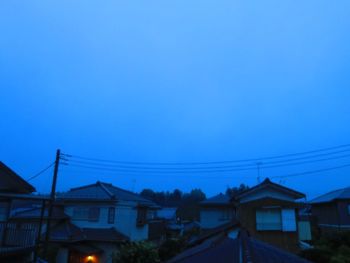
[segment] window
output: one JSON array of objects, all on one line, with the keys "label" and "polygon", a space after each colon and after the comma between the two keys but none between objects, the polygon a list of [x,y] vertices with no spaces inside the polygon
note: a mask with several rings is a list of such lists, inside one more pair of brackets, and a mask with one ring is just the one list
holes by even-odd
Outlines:
[{"label": "window", "polygon": [[114,224],[115,218],[115,209],[114,207],[110,207],[108,210],[108,224]]},{"label": "window", "polygon": [[137,225],[141,226],[145,224],[146,224],[147,220],[147,209],[144,207],[139,207],[137,211]]},{"label": "window", "polygon": [[271,208],[267,209],[260,209],[256,211],[256,229],[259,230],[282,230],[281,209],[275,208]]},{"label": "window", "polygon": [[78,220],[94,222],[99,220],[100,209],[97,207],[74,207],[73,214],[73,220]]},{"label": "window", "polygon": [[220,220],[227,220],[231,219],[231,216],[230,209],[222,209],[221,211],[221,215]]},{"label": "window", "polygon": [[282,230],[285,232],[292,232],[297,230],[296,223],[296,219],[295,210],[293,209],[282,209]]}]

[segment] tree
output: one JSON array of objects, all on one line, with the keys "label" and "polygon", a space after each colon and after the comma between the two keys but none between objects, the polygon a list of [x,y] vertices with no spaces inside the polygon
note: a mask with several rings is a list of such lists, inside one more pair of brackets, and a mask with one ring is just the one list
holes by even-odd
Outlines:
[{"label": "tree", "polygon": [[248,187],[250,186],[248,186],[244,184],[240,184],[240,186],[238,187],[231,187],[233,188],[228,187],[226,191],[226,195],[227,195],[232,198],[233,197],[242,192],[250,188]]},{"label": "tree", "polygon": [[112,262],[115,263],[155,263],[160,262],[157,250],[155,246],[151,243],[146,241],[140,241],[136,242],[130,242],[123,245],[112,255]]}]

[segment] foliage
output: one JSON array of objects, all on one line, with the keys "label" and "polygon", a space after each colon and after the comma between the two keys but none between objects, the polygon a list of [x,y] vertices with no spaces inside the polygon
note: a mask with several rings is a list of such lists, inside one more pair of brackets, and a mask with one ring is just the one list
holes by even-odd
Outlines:
[{"label": "foliage", "polygon": [[145,241],[140,241],[138,242],[134,242],[126,243],[119,248],[119,250],[114,253],[113,252],[112,261],[114,263],[155,263],[160,262],[157,249],[156,248],[152,243]]},{"label": "foliage", "polygon": [[160,246],[159,251],[159,256],[161,260],[161,261],[165,261],[169,259],[170,259],[178,254],[183,250],[185,249],[186,245],[186,240],[183,238],[172,238],[174,239],[169,239],[167,240]]},{"label": "foliage", "polygon": [[232,198],[233,197],[238,194],[250,188],[248,187],[250,186],[248,186],[244,184],[240,184],[240,186],[238,187],[231,187],[233,188],[228,187],[226,191],[226,195],[227,195]]},{"label": "foliage", "polygon": [[150,189],[145,189],[141,191],[140,195],[153,201],[163,206],[168,207],[178,207],[177,215],[180,219],[185,220],[198,220],[199,216],[199,203],[207,198],[205,194],[201,189],[194,189],[188,193],[184,193],[178,189],[173,190],[173,192],[166,191],[156,192]]},{"label": "foliage", "polygon": [[324,235],[318,240],[314,242],[314,248],[307,250],[301,252],[301,256],[313,262],[318,263],[350,263],[350,232],[341,232],[339,233],[335,233]]}]

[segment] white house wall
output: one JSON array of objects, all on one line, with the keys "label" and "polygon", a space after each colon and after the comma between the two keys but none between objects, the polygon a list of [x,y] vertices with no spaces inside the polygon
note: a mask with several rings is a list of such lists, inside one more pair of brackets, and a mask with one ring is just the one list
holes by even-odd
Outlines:
[{"label": "white house wall", "polygon": [[201,209],[200,214],[200,223],[202,228],[214,228],[216,227],[227,223],[230,222],[230,219],[223,219],[223,216],[222,218],[224,208],[220,209],[221,208],[212,208],[214,209],[204,208],[206,209]]},{"label": "white house wall", "polygon": [[[125,201],[119,201],[115,206],[115,217],[114,224],[108,224],[108,212],[110,207],[114,206],[110,204],[102,204],[100,205],[96,204],[90,205],[86,203],[80,203],[70,204],[65,207],[65,213],[70,216],[71,222],[81,228],[109,228],[113,227],[120,232],[127,236],[132,240],[144,240],[148,238],[148,225],[137,227],[137,210],[135,202]],[[99,207],[100,211],[99,220],[94,222],[86,220],[79,220],[73,219],[73,213],[74,207],[84,207],[82,206],[95,207]]]}]

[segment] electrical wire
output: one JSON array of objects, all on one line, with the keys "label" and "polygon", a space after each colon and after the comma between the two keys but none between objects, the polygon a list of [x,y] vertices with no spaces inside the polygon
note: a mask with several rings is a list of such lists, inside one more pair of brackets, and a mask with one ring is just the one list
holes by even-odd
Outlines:
[{"label": "electrical wire", "polygon": [[[158,167],[136,166],[125,165],[107,164],[103,164],[95,162],[83,161],[71,160],[67,160],[67,165],[96,167],[112,169],[123,169],[127,170],[148,171],[165,171],[163,172],[172,171],[199,171],[216,170],[214,171],[225,169],[224,171],[234,171],[243,169],[244,170],[253,170],[257,169],[257,164],[232,165],[230,166],[220,166],[198,167]],[[316,163],[314,162],[328,161],[340,159],[350,157],[350,154],[346,154],[344,155],[339,155],[331,157],[311,160],[305,160],[311,158],[297,158],[281,161],[276,161],[264,163],[259,163],[259,168],[270,168],[290,166],[301,164]],[[328,156],[325,154],[313,155],[312,158],[319,156]],[[295,160],[303,160],[296,163]],[[337,151],[340,153],[345,151]]]},{"label": "electrical wire", "polygon": [[26,180],[29,181],[30,181],[34,179],[42,174],[55,164],[55,162],[51,163],[50,165],[43,169],[42,170],[31,177]]},{"label": "electrical wire", "polygon": [[[182,165],[198,165],[221,164],[235,163],[246,162],[256,162],[266,160],[279,159],[289,157],[304,155],[309,155],[314,153],[325,152],[337,149],[345,148],[349,148],[350,144],[343,144],[345,145],[340,145],[332,147],[325,148],[314,150],[296,153],[286,154],[267,157],[255,158],[245,159],[226,161],[201,162],[138,162],[122,161],[102,159],[85,157],[77,155],[65,154],[61,154],[64,156],[70,158],[78,159],[82,160],[99,162],[106,163],[126,164],[139,165],[165,165],[169,166]],[[340,152],[350,151],[350,149],[339,151]],[[326,153],[323,155],[333,154],[335,153]],[[307,156],[299,158],[309,158]]]}]

